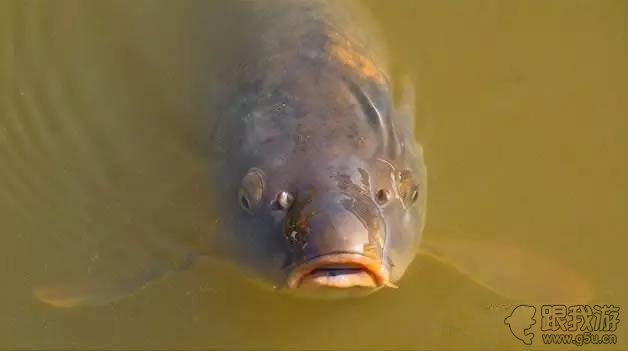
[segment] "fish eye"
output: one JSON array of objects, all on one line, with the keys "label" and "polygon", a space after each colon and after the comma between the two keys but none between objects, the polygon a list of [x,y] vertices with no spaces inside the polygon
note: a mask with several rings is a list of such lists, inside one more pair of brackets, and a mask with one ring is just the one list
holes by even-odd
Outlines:
[{"label": "fish eye", "polygon": [[390,193],[388,190],[384,189],[379,189],[376,193],[375,195],[375,199],[378,205],[384,205],[389,201],[390,197]]},{"label": "fish eye", "polygon": [[276,206],[277,208],[286,210],[290,208],[292,205],[294,201],[294,196],[290,193],[286,191],[282,191],[277,194],[275,201]]},{"label": "fish eye", "polygon": [[240,200],[240,204],[242,208],[246,210],[250,210],[250,203],[246,196],[245,195],[241,195]]},{"label": "fish eye", "polygon": [[245,211],[249,213],[254,210],[262,199],[264,187],[264,182],[263,175],[260,170],[255,168],[250,170],[243,178],[238,194],[240,207]]},{"label": "fish eye", "polygon": [[418,200],[419,196],[419,185],[415,179],[412,173],[409,169],[401,171],[398,175],[398,192],[403,204],[404,208],[408,209]]}]

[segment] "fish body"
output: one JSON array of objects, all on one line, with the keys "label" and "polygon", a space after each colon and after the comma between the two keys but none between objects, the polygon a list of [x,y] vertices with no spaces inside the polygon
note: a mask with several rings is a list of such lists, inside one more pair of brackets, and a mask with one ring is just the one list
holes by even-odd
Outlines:
[{"label": "fish body", "polygon": [[244,48],[223,71],[219,85],[222,92],[213,95],[217,118],[210,131],[210,169],[216,189],[215,208],[221,225],[214,235],[216,252],[237,263],[274,287],[313,296],[351,296],[369,293],[399,280],[415,255],[424,223],[426,174],[421,147],[414,140],[411,106],[394,107],[390,77],[376,29],[356,4],[342,3],[274,1],[244,4],[247,23],[239,33]]}]

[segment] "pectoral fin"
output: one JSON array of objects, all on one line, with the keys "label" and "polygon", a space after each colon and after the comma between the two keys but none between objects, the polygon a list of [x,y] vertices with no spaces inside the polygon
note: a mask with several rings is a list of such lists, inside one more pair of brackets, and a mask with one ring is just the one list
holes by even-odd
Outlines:
[{"label": "pectoral fin", "polygon": [[420,254],[426,255],[455,269],[475,282],[501,296],[517,301],[536,304],[583,304],[591,300],[593,293],[590,283],[578,273],[547,258],[507,244],[489,240],[438,239],[430,241],[424,248],[419,249]]},{"label": "pectoral fin", "polygon": [[88,278],[77,281],[36,287],[34,291],[35,297],[41,301],[54,307],[68,308],[87,305],[103,305],[114,302],[137,293],[147,286],[163,279],[172,273],[181,270],[186,269],[197,261],[204,254],[196,254],[190,256],[177,265],[160,264],[135,272],[120,272],[119,274],[93,275]]}]

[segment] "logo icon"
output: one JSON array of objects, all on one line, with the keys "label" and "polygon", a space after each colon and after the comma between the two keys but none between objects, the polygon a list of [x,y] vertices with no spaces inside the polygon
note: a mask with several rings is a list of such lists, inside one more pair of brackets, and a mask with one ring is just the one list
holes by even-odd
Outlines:
[{"label": "logo icon", "polygon": [[529,331],[532,325],[536,324],[536,320],[534,318],[536,311],[536,307],[529,305],[519,305],[512,311],[511,315],[504,319],[504,324],[508,325],[512,334],[526,345],[531,345],[535,334]]}]

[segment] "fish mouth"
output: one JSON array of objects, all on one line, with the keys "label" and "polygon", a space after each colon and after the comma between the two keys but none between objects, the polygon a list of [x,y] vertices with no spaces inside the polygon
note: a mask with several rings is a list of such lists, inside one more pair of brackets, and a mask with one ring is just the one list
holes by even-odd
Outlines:
[{"label": "fish mouth", "polygon": [[341,289],[346,288],[364,288],[372,290],[385,286],[394,286],[389,280],[389,273],[387,268],[380,262],[361,254],[345,253],[337,253],[333,254],[328,254],[311,259],[301,264],[294,269],[288,277],[287,286],[291,289],[306,289],[329,288]]}]

